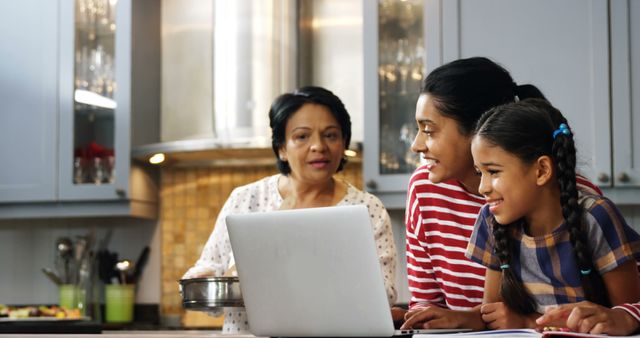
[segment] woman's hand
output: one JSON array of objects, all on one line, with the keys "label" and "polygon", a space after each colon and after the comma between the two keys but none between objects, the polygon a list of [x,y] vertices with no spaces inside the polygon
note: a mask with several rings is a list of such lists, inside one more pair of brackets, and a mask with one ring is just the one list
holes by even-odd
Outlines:
[{"label": "woman's hand", "polygon": [[391,312],[392,318],[394,322],[400,321],[404,321],[404,318],[406,314],[408,311],[405,309],[399,307],[395,307],[395,306],[391,308]]},{"label": "woman's hand", "polygon": [[213,277],[215,276],[215,272],[213,268],[207,267],[193,266],[195,267],[192,267],[183,275],[181,279],[189,279],[198,278]]},{"label": "woman's hand", "polygon": [[[207,267],[203,267],[193,266],[183,275],[181,279],[188,279],[199,278],[214,277],[215,273],[214,269]],[[223,313],[222,308],[214,308],[210,310],[205,311],[208,315],[214,317],[220,317]],[[179,290],[182,295],[182,286],[183,285],[179,284]]]},{"label": "woman's hand", "polygon": [[479,315],[479,312],[475,310],[467,311],[458,311],[442,308],[435,306],[417,309],[408,311],[405,315],[405,322],[400,329],[433,329],[456,328],[469,328],[475,330],[482,330],[486,328]]},{"label": "woman's hand", "polygon": [[407,312],[407,310],[406,309],[394,306],[395,307],[391,307],[391,313],[392,319],[394,323],[395,328],[398,329],[404,322],[404,317]]},{"label": "woman's hand", "polygon": [[481,309],[482,318],[488,329],[496,330],[501,329],[532,328],[536,327],[535,319],[540,315],[536,313],[529,315],[523,315],[511,310],[504,302],[496,302],[492,303],[483,304],[480,309]]},{"label": "woman's hand", "polygon": [[537,319],[538,329],[550,326],[557,327],[566,327],[574,331],[581,333],[619,335],[628,335],[637,331],[640,325],[640,323],[628,313],[621,309],[612,309],[586,301],[576,303],[566,304],[556,307],[547,308],[544,315]]}]

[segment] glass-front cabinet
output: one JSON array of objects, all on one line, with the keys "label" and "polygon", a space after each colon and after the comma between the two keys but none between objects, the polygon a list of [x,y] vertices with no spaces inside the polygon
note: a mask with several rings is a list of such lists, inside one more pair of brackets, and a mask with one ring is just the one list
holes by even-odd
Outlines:
[{"label": "glass-front cabinet", "polygon": [[[0,218],[66,216],[129,215],[154,218],[157,196],[151,170],[131,160],[131,148],[137,145],[157,142],[159,138],[160,46],[160,0],[28,0],[11,6],[1,6],[0,20],[3,24],[0,40],[7,46],[12,45],[12,53],[0,55],[1,87],[8,89],[2,91],[3,122],[0,126],[0,149],[10,165],[0,170]],[[22,24],[28,25],[30,29],[14,29]]]},{"label": "glass-front cabinet", "polygon": [[365,184],[368,190],[376,193],[388,207],[403,207],[406,188],[409,176],[419,163],[419,157],[410,150],[416,132],[415,117],[415,107],[425,69],[426,62],[424,25],[424,5],[422,0],[381,0],[364,2],[364,19],[365,91],[365,138],[364,147],[366,164],[364,168]]},{"label": "glass-front cabinet", "polygon": [[61,201],[128,201],[125,210],[139,204],[145,209],[156,200],[153,181],[148,174],[150,169],[132,162],[131,150],[135,145],[156,142],[159,138],[160,49],[160,2],[153,0],[64,0],[61,12],[61,34],[67,38],[61,39],[60,76],[59,195]]},{"label": "glass-front cabinet", "polygon": [[114,96],[117,85],[115,78],[115,66],[116,0],[77,0],[75,9],[74,84],[74,113],[73,117],[74,133],[73,184],[91,184],[98,185],[116,182],[115,169],[114,136],[115,110],[117,106]]},{"label": "glass-front cabinet", "polygon": [[65,6],[73,6],[62,10],[63,15],[73,16],[61,19],[62,31],[72,37],[61,46],[61,100],[60,118],[61,122],[59,175],[61,200],[72,200],[86,198],[109,199],[126,198],[129,187],[128,181],[130,142],[129,131],[130,97],[126,83],[130,83],[131,55],[131,44],[126,42],[131,34],[131,0],[75,0],[63,2]]}]

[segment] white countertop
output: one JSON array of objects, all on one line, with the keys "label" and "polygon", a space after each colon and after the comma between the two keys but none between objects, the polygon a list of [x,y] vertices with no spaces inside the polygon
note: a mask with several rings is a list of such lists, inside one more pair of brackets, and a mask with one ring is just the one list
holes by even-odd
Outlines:
[{"label": "white countertop", "polygon": [[12,337],[61,337],[84,338],[120,338],[134,336],[137,338],[156,338],[154,337],[163,338],[209,338],[213,337],[224,338],[254,338],[255,336],[248,334],[223,334],[218,330],[171,330],[153,331],[149,330],[131,331],[118,330],[112,331],[105,330],[100,334],[10,334],[2,335],[3,338]]}]

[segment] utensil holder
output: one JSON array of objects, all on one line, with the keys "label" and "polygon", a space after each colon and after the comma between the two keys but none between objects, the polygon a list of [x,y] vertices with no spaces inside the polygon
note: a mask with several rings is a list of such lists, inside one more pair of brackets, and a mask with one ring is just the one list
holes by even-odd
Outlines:
[{"label": "utensil holder", "polygon": [[86,301],[86,294],[85,290],[77,285],[73,284],[63,284],[59,286],[59,304],[60,306],[70,310],[75,309],[79,309],[81,315],[85,315]]},{"label": "utensil holder", "polygon": [[109,284],[105,286],[105,321],[109,323],[125,323],[133,321],[133,310],[135,298],[135,284]]}]

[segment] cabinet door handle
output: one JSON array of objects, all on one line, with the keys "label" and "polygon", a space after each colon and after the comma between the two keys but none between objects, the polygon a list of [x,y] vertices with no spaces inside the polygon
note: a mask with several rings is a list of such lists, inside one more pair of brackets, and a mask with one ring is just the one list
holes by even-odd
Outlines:
[{"label": "cabinet door handle", "polygon": [[597,177],[598,181],[602,183],[606,183],[609,182],[610,178],[606,173],[599,173]]},{"label": "cabinet door handle", "polygon": [[376,190],[377,188],[377,182],[374,180],[370,180],[366,182],[366,187],[370,190]]},{"label": "cabinet door handle", "polygon": [[120,197],[126,197],[126,193],[125,189],[121,188],[116,188],[115,193],[116,191],[116,194]]},{"label": "cabinet door handle", "polygon": [[631,179],[629,175],[625,172],[623,172],[618,175],[618,180],[623,183],[627,183],[631,181]]}]

